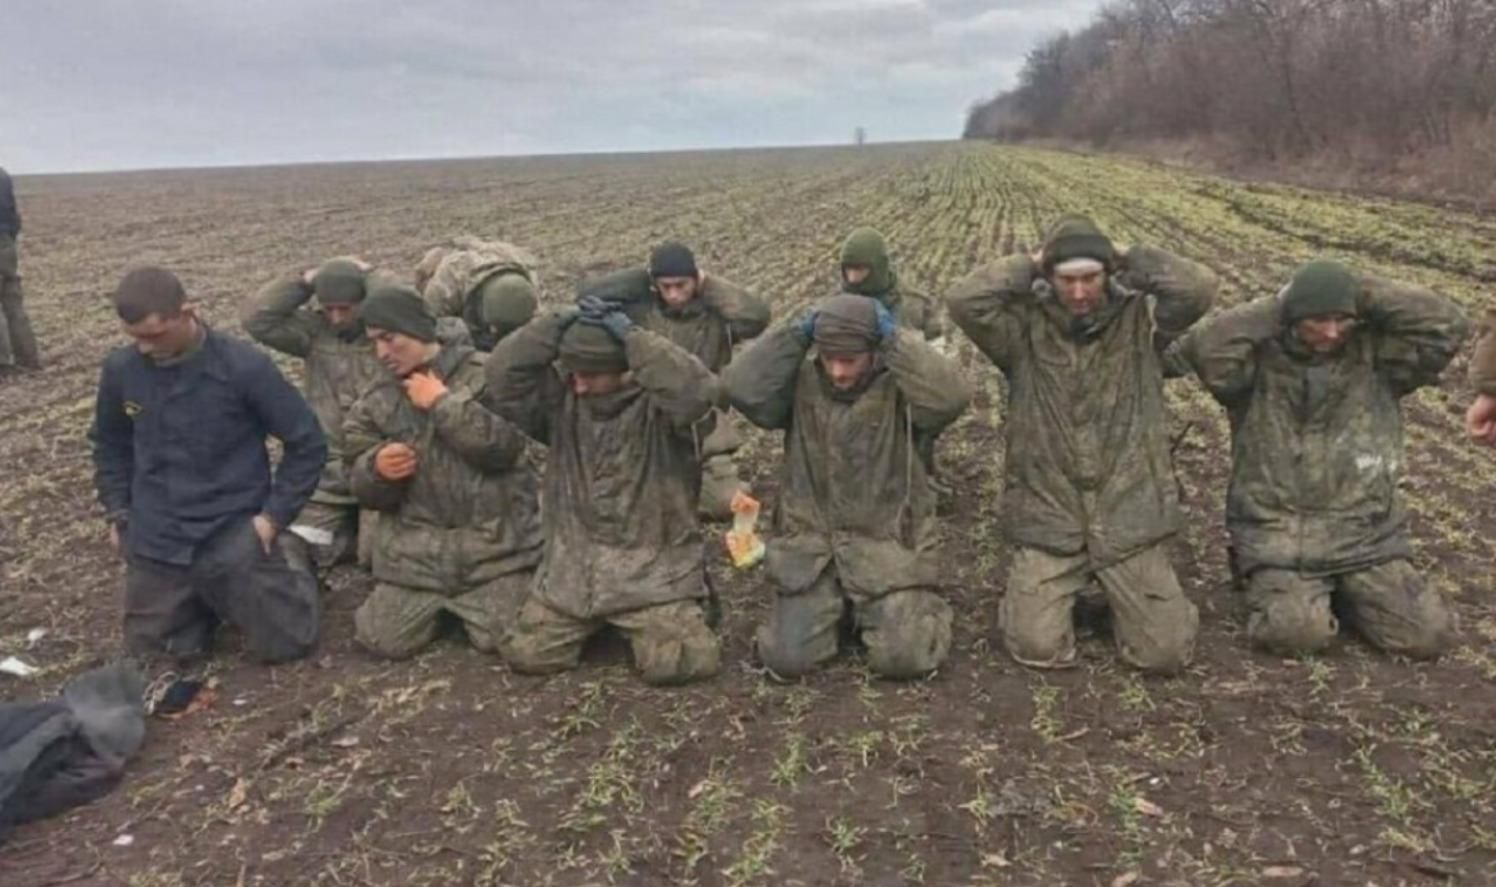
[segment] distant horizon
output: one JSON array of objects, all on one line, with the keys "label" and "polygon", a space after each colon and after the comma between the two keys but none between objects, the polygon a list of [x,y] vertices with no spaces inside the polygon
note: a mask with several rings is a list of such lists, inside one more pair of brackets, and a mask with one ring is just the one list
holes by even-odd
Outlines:
[{"label": "distant horizon", "polygon": [[397,4],[376,0],[262,0],[251,8],[232,0],[195,0],[193,4],[71,0],[65,3],[23,2],[6,11],[6,48],[0,58],[0,165],[23,176],[483,157],[527,157],[850,144],[861,127],[873,144],[958,138],[971,107],[1016,84],[1027,53],[1047,37],[1087,24],[1104,0],[764,0],[751,6],[720,0],[559,0],[537,6],[458,0]]},{"label": "distant horizon", "polygon": [[852,141],[730,145],[721,146],[648,149],[604,149],[505,154],[476,154],[297,160],[277,160],[262,162],[189,164],[181,165],[19,171],[1,164],[14,179],[140,173],[216,171],[350,165],[367,165],[434,162],[448,162],[640,155],[792,150],[800,149],[873,148],[963,141],[960,135],[947,138],[911,138],[882,141],[870,139],[861,146]]}]

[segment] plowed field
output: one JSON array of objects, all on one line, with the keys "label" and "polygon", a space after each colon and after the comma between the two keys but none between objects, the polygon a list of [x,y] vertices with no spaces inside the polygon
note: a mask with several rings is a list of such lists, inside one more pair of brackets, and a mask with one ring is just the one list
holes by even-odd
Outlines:
[{"label": "plowed field", "polygon": [[[1409,397],[1407,482],[1419,567],[1462,617],[1460,649],[1436,664],[1396,662],[1347,637],[1322,657],[1288,661],[1247,650],[1241,602],[1227,575],[1221,514],[1228,454],[1224,415],[1193,381],[1170,382],[1178,475],[1190,520],[1174,557],[1202,619],[1198,661],[1182,676],[1150,680],[1119,667],[1105,633],[1086,635],[1079,669],[1058,673],[1028,672],[1005,657],[994,628],[1009,553],[997,534],[1002,474],[1002,388],[995,370],[954,331],[948,344],[980,386],[974,408],[943,438],[941,460],[957,491],[945,518],[947,592],[959,615],[952,661],[930,680],[905,686],[873,680],[853,654],[801,683],[779,685],[753,667],[748,640],[771,595],[761,575],[733,573],[714,543],[711,572],[726,604],[724,674],[696,688],[655,691],[637,682],[618,643],[600,643],[577,673],[535,680],[451,641],[406,664],[375,662],[352,643],[352,616],[370,582],[349,568],[333,576],[323,648],[313,661],[266,670],[243,661],[231,636],[216,661],[217,704],[178,721],[156,720],[121,789],[87,808],[18,830],[0,850],[0,884],[21,885],[822,884],[1496,884],[1496,618],[1490,538],[1496,534],[1496,456],[1463,441],[1457,414],[1468,401],[1461,357],[1444,385]],[[977,263],[1034,245],[1041,225],[1060,211],[1090,211],[1117,241],[1153,243],[1204,261],[1221,273],[1225,305],[1276,290],[1296,263],[1325,250],[1374,270],[1432,285],[1472,308],[1494,295],[1496,220],[1429,207],[1196,177],[1134,163],[978,145],[931,144],[856,148],[326,166],[24,178],[17,184],[27,225],[22,254],[27,299],[49,363],[45,373],[0,384],[0,656],[17,653],[46,670],[31,679],[0,678],[6,699],[46,696],[74,672],[117,655],[120,567],[95,512],[85,432],[100,358],[121,338],[105,296],[129,265],[158,262],[177,270],[220,327],[233,328],[236,302],[275,274],[349,252],[407,273],[426,247],[462,231],[514,240],[543,257],[547,300],[567,301],[580,269],[642,260],[664,238],[693,242],[703,266],[763,291],[783,317],[831,288],[839,239],[860,223],[884,230],[906,283],[938,294]],[[779,440],[756,434],[743,460],[757,491],[773,500]],[[50,632],[28,648],[30,628]]]}]

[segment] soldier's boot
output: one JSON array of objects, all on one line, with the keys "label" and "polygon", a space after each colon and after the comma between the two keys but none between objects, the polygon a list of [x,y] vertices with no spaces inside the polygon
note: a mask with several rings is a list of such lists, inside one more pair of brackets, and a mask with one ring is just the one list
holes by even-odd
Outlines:
[{"label": "soldier's boot", "polygon": [[1332,643],[1338,633],[1338,622],[1331,607],[1335,581],[1328,577],[1306,577],[1292,570],[1260,568],[1244,578],[1248,608],[1247,634],[1250,643],[1257,648],[1279,655],[1296,656],[1320,652]]},{"label": "soldier's boot", "polygon": [[707,457],[702,464],[702,480],[698,508],[698,513],[703,520],[718,521],[732,520],[731,504],[736,494],[747,489],[739,476],[737,467],[731,454],[724,453]]},{"label": "soldier's boot", "polygon": [[898,680],[918,679],[932,673],[945,661],[950,651],[953,615],[950,606],[935,593],[923,590],[904,590],[890,593],[857,607],[856,619],[861,629],[861,638],[867,649],[867,662],[872,671],[882,677]]},{"label": "soldier's boot", "polygon": [[707,626],[703,607],[697,601],[678,601],[644,608],[610,618],[609,622],[618,627],[629,640],[636,666],[645,682],[654,685],[680,685],[714,676],[720,670],[721,650],[720,638]]},{"label": "soldier's boot", "polygon": [[1428,588],[1422,577],[1408,560],[1396,560],[1339,577],[1339,591],[1348,622],[1373,645],[1385,651],[1418,659],[1437,658],[1452,646],[1457,628],[1456,618],[1437,591]]}]

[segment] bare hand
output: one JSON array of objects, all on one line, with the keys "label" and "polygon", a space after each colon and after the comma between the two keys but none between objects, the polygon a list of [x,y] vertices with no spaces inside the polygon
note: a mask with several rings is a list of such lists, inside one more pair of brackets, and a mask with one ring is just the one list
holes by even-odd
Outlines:
[{"label": "bare hand", "polygon": [[411,402],[419,411],[430,411],[444,395],[448,394],[448,388],[436,374],[425,371],[410,374],[403,383],[407,394]]},{"label": "bare hand", "polygon": [[273,521],[267,516],[263,514],[256,514],[252,520],[253,528],[261,543],[262,548],[267,555],[271,553],[274,541],[279,532]]},{"label": "bare hand", "polygon": [[414,475],[418,466],[418,457],[416,451],[405,443],[390,443],[380,448],[376,453],[374,459],[375,472],[382,479],[389,481],[402,481]]},{"label": "bare hand", "polygon": [[1466,411],[1466,431],[1473,440],[1492,446],[1496,446],[1496,396],[1481,393]]},{"label": "bare hand", "polygon": [[118,523],[111,522],[109,526],[109,540],[112,549],[116,555],[122,555],[123,551],[123,541],[120,526]]},{"label": "bare hand", "polygon": [[318,269],[314,267],[306,270],[302,273],[301,278],[302,283],[309,287],[314,285]]}]

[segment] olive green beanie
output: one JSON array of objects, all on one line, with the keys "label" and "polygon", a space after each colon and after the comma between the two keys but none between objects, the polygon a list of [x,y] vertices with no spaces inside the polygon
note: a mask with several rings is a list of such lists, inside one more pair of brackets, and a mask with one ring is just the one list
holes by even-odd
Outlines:
[{"label": "olive green beanie", "polygon": [[1045,238],[1042,254],[1042,270],[1047,275],[1051,273],[1056,265],[1074,259],[1085,258],[1100,261],[1108,273],[1114,269],[1116,256],[1114,245],[1100,230],[1090,218],[1083,215],[1068,215],[1062,217],[1052,224]]},{"label": "olive green beanie", "polygon": [[529,322],[534,316],[538,303],[533,283],[520,272],[502,272],[488,278],[479,286],[480,316],[484,323],[495,329],[508,332],[518,328]]},{"label": "olive green beanie", "polygon": [[365,297],[365,272],[354,262],[344,259],[335,259],[322,263],[313,278],[313,289],[318,301],[324,305],[346,305],[360,303]]},{"label": "olive green beanie", "polygon": [[1329,260],[1317,260],[1301,266],[1295,273],[1283,295],[1283,317],[1287,323],[1292,324],[1305,319],[1330,315],[1356,316],[1361,292],[1360,284],[1351,270],[1341,263]]}]

